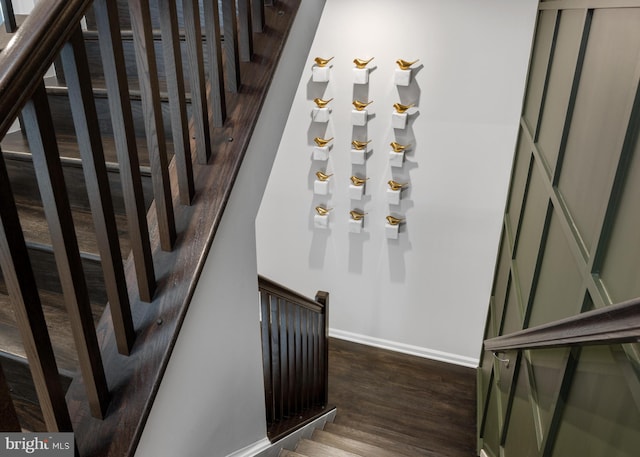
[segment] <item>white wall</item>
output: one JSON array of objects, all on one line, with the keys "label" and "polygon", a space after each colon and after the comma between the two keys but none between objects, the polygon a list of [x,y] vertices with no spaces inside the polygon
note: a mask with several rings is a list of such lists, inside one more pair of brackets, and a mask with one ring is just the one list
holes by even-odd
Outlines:
[{"label": "white wall", "polygon": [[320,1],[303,1],[297,16],[234,188],[210,252],[136,453],[137,457],[152,456],[218,457],[229,455],[240,456],[253,455],[267,446],[261,357],[255,241],[255,218],[277,148],[324,2]]},{"label": "white wall", "polygon": [[[470,366],[477,365],[519,117],[537,1],[485,0],[327,0],[295,99],[257,219],[258,272],[312,297],[319,288],[331,293],[330,327],[334,336]],[[350,165],[349,152],[352,135],[363,133],[350,125],[351,101],[368,96],[373,102],[365,136],[371,140],[372,152],[365,167]],[[399,101],[418,104],[407,131],[391,129],[392,104]],[[420,60],[414,67],[415,83],[401,90],[394,85],[393,76],[397,59]],[[374,57],[368,89],[352,85],[352,59]],[[313,57],[333,57],[330,82],[324,86],[311,82]],[[315,97],[333,98],[331,120],[325,125],[310,122],[310,115]],[[391,170],[387,159],[390,141],[413,144],[403,168]],[[348,199],[349,176],[356,171],[365,172],[369,179],[363,202]],[[311,160],[313,137],[335,137],[328,162]],[[313,180],[318,169],[332,173],[331,192],[327,197],[313,196]],[[400,206],[390,206],[386,200],[387,181],[409,182]],[[398,240],[387,240],[383,232],[387,213],[406,218]],[[329,231],[313,227],[314,207],[320,203],[331,207]],[[355,208],[366,211],[364,233],[348,233],[349,211]]]}]

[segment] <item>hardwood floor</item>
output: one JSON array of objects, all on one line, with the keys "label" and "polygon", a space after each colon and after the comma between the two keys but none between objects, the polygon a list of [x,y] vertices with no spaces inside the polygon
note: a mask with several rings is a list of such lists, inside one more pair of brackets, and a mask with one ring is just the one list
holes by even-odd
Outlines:
[{"label": "hardwood floor", "polygon": [[476,375],[473,369],[430,360],[331,338],[329,346],[329,404],[337,406],[336,424],[360,429],[383,438],[400,440],[409,445],[432,451],[434,456],[463,457],[475,456],[476,388]]}]

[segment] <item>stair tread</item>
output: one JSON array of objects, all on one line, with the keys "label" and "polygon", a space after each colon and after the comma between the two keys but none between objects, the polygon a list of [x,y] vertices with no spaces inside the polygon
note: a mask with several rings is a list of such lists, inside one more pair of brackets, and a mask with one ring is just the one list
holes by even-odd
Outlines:
[{"label": "stair tread", "polygon": [[399,455],[397,452],[385,449],[374,444],[349,437],[333,433],[319,429],[315,429],[312,435],[313,440],[348,452],[367,457],[393,457]]},{"label": "stair tread", "polygon": [[279,454],[279,457],[309,457],[305,455],[298,453],[297,452],[284,449],[282,449]]},{"label": "stair tread", "polygon": [[[64,296],[44,291],[39,291],[43,310],[57,363],[59,370],[69,376],[76,372],[78,367],[78,359],[70,323],[65,307]],[[19,358],[27,359],[19,329],[15,320],[13,309],[9,297],[4,293],[0,293],[0,349]],[[103,311],[103,306],[92,304],[92,311],[94,322],[98,321]]]},{"label": "stair tread", "polygon": [[[45,220],[44,208],[41,206],[24,202],[16,202],[22,228],[27,242],[45,246],[51,246],[51,237],[47,226],[43,223]],[[75,210],[72,213],[79,248],[81,252],[90,256],[99,256],[99,252],[96,235],[91,214],[85,211]],[[116,224],[118,228],[121,251],[124,259],[130,251],[129,239],[126,232],[127,222],[125,215],[115,214]]]},{"label": "stair tread", "polygon": [[[363,421],[350,418],[344,414],[338,414],[334,420],[334,424],[345,426],[378,436],[413,446],[420,449],[423,449],[429,452],[429,448],[426,448],[427,444],[424,439],[405,434],[401,432],[393,430],[387,427],[383,427]],[[433,452],[432,450],[432,455],[440,455]]]},{"label": "stair tread", "polygon": [[399,436],[395,439],[364,431],[357,428],[338,424],[328,421],[325,425],[324,430],[331,433],[371,444],[395,453],[408,456],[414,456],[437,457],[437,454],[429,450],[406,443],[403,436]]},{"label": "stair tread", "polygon": [[368,457],[370,456],[356,454],[315,441],[307,439],[303,439],[297,444],[295,451],[301,454],[312,457]]},{"label": "stair tread", "polygon": [[[30,150],[27,139],[20,131],[8,133],[0,143],[3,153],[21,153],[30,154]],[[76,136],[66,133],[63,134],[57,133],[57,140],[60,158],[76,159],[80,159],[79,149]],[[140,137],[136,137],[136,144],[141,172],[145,174],[150,174],[149,161],[149,156],[147,148],[146,138]],[[118,160],[115,145],[115,139],[111,136],[102,134],[102,140],[106,164],[118,165]],[[167,141],[167,155],[173,156],[173,147],[169,138]],[[23,158],[28,161],[28,156]]]}]

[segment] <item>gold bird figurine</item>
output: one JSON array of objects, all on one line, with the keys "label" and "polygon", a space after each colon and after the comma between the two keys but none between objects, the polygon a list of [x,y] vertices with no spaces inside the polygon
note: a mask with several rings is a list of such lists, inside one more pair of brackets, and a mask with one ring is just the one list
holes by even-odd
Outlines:
[{"label": "gold bird figurine", "polygon": [[398,143],[394,141],[395,142],[390,143],[390,147],[391,146],[393,151],[397,153],[399,153],[404,151],[411,145],[403,145]]},{"label": "gold bird figurine", "polygon": [[319,137],[315,137],[314,140],[318,147],[322,147],[326,146],[329,142],[333,140],[333,137],[328,139],[321,138]]},{"label": "gold bird figurine", "polygon": [[393,191],[398,191],[402,189],[406,184],[407,183],[400,183],[393,180],[389,180],[388,182],[389,188]]},{"label": "gold bird figurine", "polygon": [[372,141],[370,140],[365,142],[356,140],[353,140],[351,144],[355,150],[363,150],[366,146],[368,144]]},{"label": "gold bird figurine", "polygon": [[408,70],[411,66],[412,65],[418,61],[420,59],[417,59],[413,61],[407,61],[402,59],[398,59],[396,62],[396,63],[402,71],[403,70]]},{"label": "gold bird figurine", "polygon": [[316,57],[314,60],[317,66],[321,67],[325,67],[334,57],[327,59],[319,57]]},{"label": "gold bird figurine", "polygon": [[321,171],[317,171],[315,174],[319,181],[326,181],[334,174],[326,174]]},{"label": "gold bird figurine", "polygon": [[409,109],[414,106],[416,105],[412,104],[408,105],[399,104],[401,103],[396,103],[392,106],[395,108],[396,112],[401,114],[406,112]]},{"label": "gold bird figurine", "polygon": [[395,226],[399,225],[400,223],[404,221],[404,219],[400,219],[390,215],[386,216],[386,218],[387,221],[390,225]]},{"label": "gold bird figurine", "polygon": [[333,98],[326,100],[319,98],[315,98],[314,101],[318,108],[322,108],[326,107],[327,104],[333,100]]},{"label": "gold bird figurine", "polygon": [[315,209],[318,215],[323,216],[327,215],[331,209],[326,208],[321,206],[316,206]]},{"label": "gold bird figurine", "polygon": [[351,182],[356,186],[361,186],[365,183],[368,178],[360,178],[354,175],[350,177]]},{"label": "gold bird figurine", "polygon": [[358,100],[354,100],[352,103],[354,107],[357,111],[361,111],[365,109],[368,105],[372,103],[374,101],[366,102],[362,102]]},{"label": "gold bird figurine", "polygon": [[349,214],[350,214],[352,219],[356,221],[359,221],[363,219],[366,213],[362,213],[356,210],[352,210]]},{"label": "gold bird figurine", "polygon": [[368,63],[374,59],[373,56],[371,59],[365,60],[359,58],[355,58],[353,61],[353,62],[359,70],[360,69],[364,69]]}]

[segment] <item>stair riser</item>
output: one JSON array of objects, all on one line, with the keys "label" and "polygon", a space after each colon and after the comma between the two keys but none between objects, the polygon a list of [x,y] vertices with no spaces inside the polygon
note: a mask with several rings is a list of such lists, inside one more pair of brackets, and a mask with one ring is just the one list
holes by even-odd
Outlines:
[{"label": "stair riser", "polygon": [[[16,200],[26,202],[40,199],[40,195],[33,165],[30,161],[6,158],[5,161]],[[83,170],[79,166],[63,164],[65,179],[71,206],[78,209],[89,211],[90,207],[86,188]],[[113,171],[108,173],[114,209],[117,214],[125,214],[124,198],[119,172]],[[148,209],[153,199],[151,177],[146,174],[141,177],[146,208]]]},{"label": "stair riser", "polygon": [[[54,256],[53,252],[36,248],[29,248],[29,257],[36,281],[39,290],[62,294],[62,287],[59,280]],[[103,274],[100,262],[93,259],[82,258],[82,262],[90,300],[93,304],[102,305],[107,304],[107,297],[104,283]],[[0,275],[0,293],[7,294],[7,289],[1,274]]]},{"label": "stair riser", "polygon": [[[94,36],[84,39],[92,77],[100,80],[104,80],[104,72],[102,64],[101,54],[99,48],[99,43]],[[135,57],[134,44],[131,37],[123,37],[123,48],[125,59],[125,65],[129,81],[133,83],[137,86],[137,70]],[[154,48],[159,79],[161,87],[166,87],[166,74],[162,46],[162,42],[159,36],[156,36],[154,42]],[[181,42],[181,49],[182,63],[185,87],[186,92],[190,93],[190,86],[188,76],[189,64],[187,60],[187,53],[185,39],[182,35]],[[206,69],[207,57],[206,52],[202,54]]]},{"label": "stair riser", "polygon": [[[129,14],[128,2],[124,0],[118,0],[118,10],[122,29],[131,29],[131,22]],[[153,28],[156,29],[160,27],[159,23],[158,4],[157,0],[150,0],[150,9]],[[90,30],[96,30],[95,21],[92,10],[87,16],[87,25]],[[177,13],[179,26],[181,29],[184,25],[181,3],[181,1],[177,3]],[[201,23],[204,23],[204,17],[202,14],[202,0],[199,1],[201,13]]]},{"label": "stair riser", "polygon": [[[46,431],[44,420],[40,409],[37,395],[29,367],[25,360],[19,360],[14,357],[7,357],[0,353],[0,362],[2,366],[18,416],[20,424],[23,429],[34,431]],[[64,391],[66,391],[72,379],[70,377],[60,374],[60,380]]]},{"label": "stair riser", "polygon": [[[74,135],[75,131],[71,110],[70,102],[66,94],[56,90],[55,93],[50,93],[48,98],[53,119],[56,133]],[[103,135],[112,137],[113,135],[111,116],[106,96],[99,95],[94,98],[100,126],[100,130]],[[136,137],[141,138],[145,138],[145,131],[141,99],[131,99],[131,106],[134,122],[134,129]],[[161,104],[162,108],[163,122],[166,140],[171,143],[172,141],[171,118],[169,103],[164,99]],[[187,116],[191,117],[191,104],[187,102]]]}]

